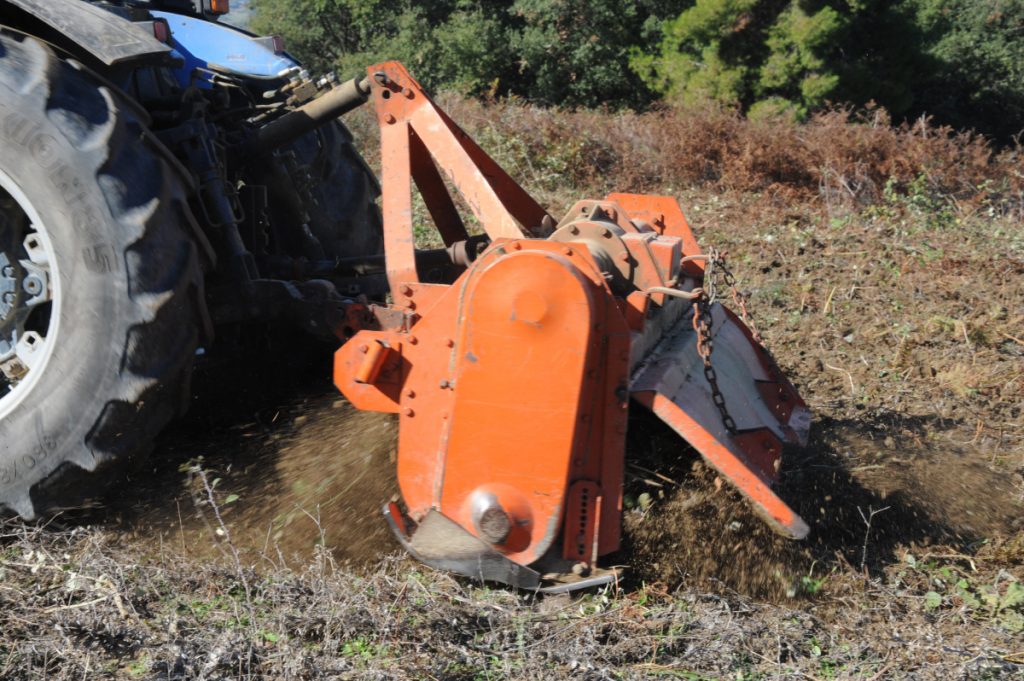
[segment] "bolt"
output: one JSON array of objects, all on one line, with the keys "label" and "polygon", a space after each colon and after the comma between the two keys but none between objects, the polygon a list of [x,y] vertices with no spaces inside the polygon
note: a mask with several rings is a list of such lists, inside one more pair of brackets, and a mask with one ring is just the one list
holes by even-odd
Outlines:
[{"label": "bolt", "polygon": [[408,398],[415,398],[416,394],[415,390],[411,389],[407,389],[404,395]]},{"label": "bolt", "polygon": [[364,353],[364,354],[368,352],[368,347],[366,344],[362,344],[358,346],[358,350],[360,353]]},{"label": "bolt", "polygon": [[413,295],[413,290],[408,284],[403,284],[400,288],[400,293],[405,296],[409,296]]},{"label": "bolt", "polygon": [[445,346],[451,349],[454,345],[454,340],[450,338],[446,338],[444,342]]},{"label": "bolt", "polygon": [[512,242],[514,243],[510,244],[510,248],[513,250],[520,250],[521,248],[521,244],[517,242]]},{"label": "bolt", "polygon": [[578,227],[574,225],[570,227],[570,233],[574,235],[578,235],[580,231]]},{"label": "bolt", "polygon": [[32,277],[26,279],[23,283],[23,289],[29,294],[34,296],[39,294],[42,290],[42,284],[36,277]]},{"label": "bolt", "polygon": [[568,256],[572,256],[573,255],[573,251],[570,247],[567,247],[563,248],[563,253]]},{"label": "bolt", "polygon": [[7,265],[2,268],[2,273],[4,277],[10,278],[14,277],[15,272],[13,266]]},{"label": "bolt", "polygon": [[446,389],[450,388],[451,383],[447,380],[441,380],[439,386],[442,389]]},{"label": "bolt", "polygon": [[483,510],[476,519],[477,528],[481,536],[492,544],[497,544],[506,540],[511,530],[511,520],[502,508],[495,503],[495,505]]},{"label": "bolt", "polygon": [[402,94],[408,99],[412,99],[414,98],[414,94],[412,90],[408,88],[403,88],[402,90]]},{"label": "bolt", "polygon": [[606,228],[602,232],[602,236],[605,238],[612,238],[612,231]]},{"label": "bolt", "polygon": [[413,416],[415,412],[414,411],[411,407],[404,407],[402,411],[402,414],[408,417],[412,417]]},{"label": "bolt", "polygon": [[389,113],[385,114],[384,119],[387,124],[393,124],[397,121],[396,120],[395,116]]},{"label": "bolt", "polygon": [[419,342],[417,337],[413,335],[409,335],[407,339],[407,342],[411,345],[415,345]]},{"label": "bolt", "polygon": [[623,262],[628,263],[630,262],[630,256],[628,252],[624,252],[619,254],[618,259]]}]

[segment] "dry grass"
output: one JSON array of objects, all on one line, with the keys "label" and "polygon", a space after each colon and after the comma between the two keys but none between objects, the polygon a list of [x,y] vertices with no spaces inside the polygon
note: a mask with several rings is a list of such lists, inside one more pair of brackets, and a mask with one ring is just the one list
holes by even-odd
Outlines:
[{"label": "dry grass", "polygon": [[[64,531],[8,525],[2,528],[0,611],[0,677],[7,679],[559,679],[637,679],[665,676],[688,679],[905,678],[1007,678],[1019,666],[1019,637],[996,627],[970,625],[971,610],[963,605],[942,610],[924,604],[931,585],[927,572],[906,566],[887,584],[862,581],[837,585],[834,598],[857,603],[837,618],[830,603],[761,604],[737,594],[715,595],[687,589],[671,592],[657,586],[547,599],[472,586],[442,575],[427,574],[398,559],[387,559],[368,576],[341,570],[323,552],[304,570],[240,572],[213,564],[183,563],[167,549],[143,556],[119,545],[109,533],[81,529]],[[945,563],[967,570],[955,557]],[[984,557],[971,560],[985,569]]]},{"label": "dry grass", "polygon": [[[504,102],[491,104],[442,95],[439,103],[520,182],[544,199],[568,190],[596,195],[613,190],[676,194],[691,187],[718,192],[756,192],[776,201],[819,201],[831,208],[868,205],[884,200],[887,194],[915,194],[954,206],[959,211],[989,210],[1021,218],[1024,214],[1024,155],[1019,147],[996,150],[983,138],[922,121],[896,128],[882,109],[859,115],[843,109],[817,114],[804,125],[785,120],[749,121],[732,112],[713,108],[656,111],[648,113],[559,112],[530,105]],[[369,110],[362,110],[349,121],[366,146],[368,158],[376,159],[377,132]]]},{"label": "dry grass", "polygon": [[[286,476],[313,471],[343,481],[357,476],[338,462],[319,465],[339,449],[305,418],[336,398],[322,394],[290,411],[290,398],[269,398],[229,428],[212,431],[208,414],[196,415],[166,436],[154,460],[167,462],[148,479],[136,479],[138,498],[114,500],[95,526],[33,528],[9,522],[0,533],[0,678],[23,679],[350,679],[641,679],[1011,679],[1024,669],[1024,259],[1021,154],[926,125],[893,130],[881,114],[851,124],[845,112],[824,113],[805,126],[746,122],[716,110],[638,114],[559,113],[513,104],[488,105],[444,98],[454,118],[556,212],[582,197],[616,189],[679,195],[701,243],[725,247],[770,347],[816,413],[812,446],[788,457],[782,492],[816,528],[813,541],[797,546],[768,538],[743,504],[687,460],[665,474],[697,488],[658,491],[631,480],[630,493],[648,491],[651,504],[627,512],[633,580],[620,589],[554,599],[480,587],[383,554],[361,571],[341,566],[319,546],[298,562],[261,538],[245,545],[246,530],[283,517],[273,499],[314,506],[321,490],[288,490]],[[222,482],[209,496],[166,473],[197,454]],[[166,517],[123,530],[136,503],[167,507]],[[206,531],[187,534],[180,508],[200,515]],[[214,497],[239,556],[226,543],[207,496]],[[357,137],[374,140],[365,111],[352,120]],[[236,378],[223,382],[237,402],[248,398]],[[248,394],[263,396],[270,381],[258,376]],[[319,445],[297,449],[303,432]]]}]

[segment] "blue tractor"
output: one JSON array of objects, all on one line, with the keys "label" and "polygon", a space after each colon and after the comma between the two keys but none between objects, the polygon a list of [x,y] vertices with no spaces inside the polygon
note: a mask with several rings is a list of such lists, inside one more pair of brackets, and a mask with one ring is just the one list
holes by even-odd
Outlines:
[{"label": "blue tractor", "polygon": [[0,504],[27,519],[100,490],[118,469],[144,455],[159,431],[187,405],[196,350],[211,343],[214,327],[251,322],[287,322],[328,337],[344,336],[343,304],[382,298],[387,286],[380,269],[382,247],[377,183],[336,116],[366,99],[356,80],[342,85],[332,76],[313,80],[275,38],[255,36],[220,22],[229,0],[0,0]]}]

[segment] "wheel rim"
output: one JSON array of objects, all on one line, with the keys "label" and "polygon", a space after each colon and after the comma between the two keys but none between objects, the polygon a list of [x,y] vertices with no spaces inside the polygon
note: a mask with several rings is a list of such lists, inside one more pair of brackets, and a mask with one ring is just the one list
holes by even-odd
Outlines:
[{"label": "wheel rim", "polygon": [[20,404],[38,382],[51,358],[57,341],[60,316],[60,282],[56,257],[48,231],[38,212],[18,185],[4,171],[0,169],[0,421]]}]

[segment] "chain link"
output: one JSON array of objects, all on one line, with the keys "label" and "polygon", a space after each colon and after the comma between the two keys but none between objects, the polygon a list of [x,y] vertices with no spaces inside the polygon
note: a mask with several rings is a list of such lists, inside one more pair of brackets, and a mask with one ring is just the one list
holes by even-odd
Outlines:
[{"label": "chain link", "polygon": [[738,431],[735,422],[727,408],[723,394],[718,384],[717,375],[711,361],[711,357],[713,350],[713,341],[711,331],[711,310],[710,295],[705,291],[701,296],[694,300],[693,328],[697,334],[697,350],[702,360],[705,377],[710,387],[714,404],[720,413],[723,424],[730,434],[734,434]]},{"label": "chain link", "polygon": [[697,351],[702,360],[705,377],[711,389],[713,402],[720,414],[724,426],[730,434],[737,434],[737,426],[726,405],[724,396],[718,384],[717,375],[711,360],[713,349],[711,306],[715,303],[718,297],[719,277],[730,290],[734,302],[740,311],[743,322],[750,329],[754,340],[763,346],[763,340],[753,321],[748,315],[746,295],[739,290],[734,276],[726,262],[726,254],[712,247],[708,250],[705,266],[703,287],[700,294],[693,302],[693,327],[697,335]]},{"label": "chain link", "polygon": [[721,271],[722,279],[725,285],[729,287],[733,301],[740,312],[741,318],[745,325],[749,328],[754,339],[760,345],[764,346],[764,342],[762,337],[753,320],[748,313],[747,304],[747,297],[745,293],[740,290],[736,283],[735,277],[729,268],[726,262],[726,253],[722,252],[714,251],[717,261],[717,270]]}]

